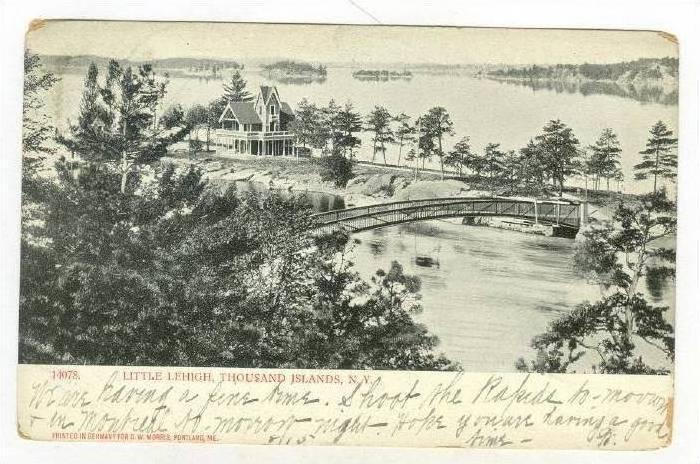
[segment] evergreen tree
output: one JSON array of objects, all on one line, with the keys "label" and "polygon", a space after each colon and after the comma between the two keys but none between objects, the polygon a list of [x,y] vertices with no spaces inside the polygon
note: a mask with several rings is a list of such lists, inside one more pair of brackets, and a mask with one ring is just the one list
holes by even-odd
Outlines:
[{"label": "evergreen tree", "polygon": [[668,128],[662,121],[658,121],[650,130],[650,136],[646,144],[646,148],[639,153],[642,154],[642,162],[635,166],[635,179],[640,180],[644,180],[653,177],[653,192],[657,191],[658,178],[675,180],[677,173],[677,154],[675,149],[677,144],[677,138],[673,138],[673,131]]},{"label": "evergreen tree", "polygon": [[158,78],[148,64],[142,65],[135,71],[130,67],[123,68],[114,60],[110,60],[104,84],[98,90],[99,98],[94,99],[94,90],[97,80],[96,68],[91,66],[88,71],[78,124],[71,126],[70,135],[59,139],[71,151],[80,155],[84,161],[112,166],[121,173],[121,192],[125,194],[128,178],[134,166],[151,162],[165,155],[167,146],[184,137],[184,131],[160,133],[154,121],[156,117],[154,109],[165,94],[167,82]]},{"label": "evergreen tree", "polygon": [[430,137],[436,138],[438,142],[437,146],[433,150],[434,154],[438,156],[440,160],[441,174],[441,179],[444,179],[444,158],[446,154],[443,148],[443,139],[445,135],[454,135],[453,124],[447,110],[443,107],[432,107],[424,117],[424,125]]},{"label": "evergreen tree", "polygon": [[421,169],[425,169],[425,162],[431,160],[436,153],[437,148],[435,144],[435,139],[433,134],[430,130],[430,127],[427,122],[427,116],[421,116],[416,120],[417,134],[417,152],[416,154],[417,158],[421,160]]},{"label": "evergreen tree", "polygon": [[418,180],[418,161],[419,157],[417,152],[415,148],[411,148],[407,154],[406,159],[409,163],[413,162],[414,164],[414,182]]},{"label": "evergreen tree", "polygon": [[355,135],[362,130],[362,122],[361,115],[357,112],[355,112],[352,103],[348,102],[336,114],[332,126],[334,129],[333,150],[337,152],[341,152],[344,156],[352,158],[354,155],[354,149],[362,143],[359,138]]},{"label": "evergreen tree", "polygon": [[232,74],[230,81],[223,86],[224,90],[224,94],[222,98],[225,102],[233,101],[237,102],[244,101],[242,102],[253,101],[253,96],[246,90],[247,82],[243,78],[240,72],[237,68]]},{"label": "evergreen tree", "polygon": [[[590,148],[592,152],[588,162],[592,172],[596,177],[596,181],[600,178],[606,179],[606,189],[609,190],[609,183],[610,179],[615,177],[620,170],[620,155],[622,151],[617,136],[610,128],[605,128],[595,143]],[[598,184],[595,189],[598,190]]]},{"label": "evergreen tree", "polygon": [[161,116],[159,121],[160,125],[167,129],[171,129],[177,127],[183,126],[185,123],[185,114],[182,105],[178,104],[173,104],[166,109]]},{"label": "evergreen tree", "polygon": [[28,205],[40,201],[45,191],[45,182],[37,173],[45,165],[44,155],[54,153],[55,149],[49,143],[56,129],[51,123],[49,118],[43,111],[46,93],[59,79],[52,74],[42,71],[40,57],[25,49],[24,58],[24,94],[22,124],[22,185],[21,192],[22,210],[22,233],[29,233],[36,211]]},{"label": "evergreen tree", "polygon": [[513,150],[510,150],[504,154],[502,168],[501,177],[510,190],[512,192],[516,190],[521,172],[521,160],[517,153]]},{"label": "evergreen tree", "polygon": [[484,171],[490,180],[495,179],[500,177],[504,169],[504,165],[505,153],[500,150],[500,144],[494,143],[490,143],[486,145],[484,152]]},{"label": "evergreen tree", "polygon": [[401,166],[401,160],[402,150],[405,144],[413,142],[416,131],[415,125],[410,123],[410,116],[404,113],[400,113],[394,117],[394,121],[397,123],[397,127],[394,132],[396,137],[396,142],[399,146],[397,166]]},{"label": "evergreen tree", "polygon": [[365,130],[372,133],[373,151],[372,162],[375,162],[376,151],[382,151],[384,162],[386,166],[386,144],[394,142],[394,135],[391,126],[392,117],[388,110],[382,106],[375,106],[372,112],[367,115]]},{"label": "evergreen tree", "polygon": [[456,143],[451,151],[445,156],[445,164],[456,169],[459,176],[462,177],[464,167],[473,169],[473,165],[471,163],[473,159],[473,155],[468,137],[464,137]]},{"label": "evergreen tree", "polygon": [[602,297],[599,301],[582,303],[569,313],[554,321],[547,331],[532,340],[532,345],[538,352],[538,359],[529,365],[521,358],[516,365],[519,370],[543,372],[569,372],[587,351],[594,353],[598,362],[594,369],[599,373],[650,374],[668,373],[665,369],[657,369],[646,365],[636,348],[641,343],[654,347],[673,360],[674,344],[673,326],[666,321],[663,314],[670,308],[651,305],[638,289],[642,279],[651,276],[658,279],[674,277],[675,250],[659,247],[659,240],[676,233],[676,205],[667,198],[664,189],[644,195],[631,205],[620,203],[614,216],[614,225],[609,223],[587,229],[578,243],[574,261],[575,271],[600,286]]},{"label": "evergreen tree", "polygon": [[121,195],[119,174],[92,163],[75,175],[63,164],[58,164],[58,180],[51,184],[42,206],[47,213],[38,240],[22,240],[19,315],[19,358],[21,363],[113,365],[144,365],[374,369],[454,369],[458,367],[433,352],[439,341],[411,318],[418,309],[420,280],[405,273],[398,264],[377,272],[371,281],[362,280],[347,257],[347,234],[336,234],[319,238],[311,232],[310,204],[302,197],[283,198],[275,193],[239,195],[233,186],[222,193],[206,187],[202,172],[193,167],[177,172],[171,165],[146,176],[145,170],[135,174],[137,195]]},{"label": "evergreen tree", "polygon": [[51,73],[43,71],[39,56],[30,52],[29,50],[25,50],[24,57],[24,94],[23,107],[22,130],[23,172],[30,175],[34,173],[40,164],[42,159],[41,155],[55,152],[54,148],[46,144],[52,137],[55,130],[46,114],[42,112],[44,106],[45,92],[57,82],[58,78]]},{"label": "evergreen tree", "polygon": [[309,145],[313,146],[317,145],[314,141],[317,132],[317,128],[321,123],[321,114],[316,105],[311,103],[304,97],[299,103],[295,112],[295,117],[290,126],[291,131],[294,132],[297,138],[297,143],[305,147]]},{"label": "evergreen tree", "polygon": [[341,132],[339,128],[339,115],[341,108],[335,101],[334,99],[331,99],[326,107],[322,107],[320,122],[316,128],[316,133],[314,137],[318,146],[324,154],[335,151],[335,141],[339,139]]},{"label": "evergreen tree", "polygon": [[578,149],[579,141],[574,135],[572,130],[559,120],[551,120],[543,127],[543,133],[535,137],[537,145],[537,153],[542,156],[545,168],[554,185],[558,187],[559,196],[563,196],[563,189],[566,178],[576,173],[578,164]]},{"label": "evergreen tree", "polygon": [[542,190],[545,186],[546,178],[546,161],[541,150],[539,145],[535,141],[531,139],[526,146],[520,150],[520,159],[521,171],[520,176],[521,180],[533,190],[538,191]]}]

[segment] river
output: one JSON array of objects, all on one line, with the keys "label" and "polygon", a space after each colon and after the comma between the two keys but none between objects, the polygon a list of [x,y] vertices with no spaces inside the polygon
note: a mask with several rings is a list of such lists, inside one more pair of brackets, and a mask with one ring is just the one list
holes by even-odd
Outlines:
[{"label": "river", "polygon": [[[575,241],[571,239],[548,237],[486,227],[467,226],[450,221],[435,220],[366,231],[353,235],[360,242],[350,245],[357,270],[368,279],[379,269],[388,269],[394,259],[403,265],[405,273],[420,276],[423,311],[415,317],[441,339],[439,349],[468,371],[513,371],[515,361],[521,356],[531,360],[535,353],[530,347],[532,337],[545,331],[549,322],[573,309],[576,304],[600,299],[599,288],[576,276],[572,269]],[[667,286],[643,290],[655,304],[673,305],[673,291]],[[667,364],[658,350],[640,347],[646,360],[654,365]],[[429,257],[433,265],[417,264],[416,257]]]},{"label": "river", "polygon": [[[391,227],[355,234],[358,241],[352,252],[358,271],[368,278],[379,268],[387,269],[392,260],[399,261],[408,273],[418,275],[422,281],[422,313],[415,317],[442,340],[438,349],[470,371],[512,371],[518,356],[532,357],[530,338],[546,329],[548,323],[586,299],[593,300],[599,297],[598,289],[574,275],[570,266],[575,241],[563,238],[551,238],[482,227],[470,227],[442,220]],[[382,82],[360,81],[352,78],[350,68],[329,68],[327,80],[303,85],[276,83],[282,98],[294,107],[303,97],[323,105],[332,97],[340,104],[352,100],[357,110],[365,114],[375,105],[384,105],[392,112],[404,112],[415,117],[435,105],[445,106],[454,122],[456,135],[448,140],[447,147],[463,136],[470,135],[473,148],[480,150],[489,142],[500,142],[503,149],[519,149],[549,120],[559,118],[571,126],[583,145],[591,144],[603,128],[612,127],[619,136],[623,150],[622,168],[627,179],[633,179],[632,168],[639,160],[638,151],[644,147],[649,127],[658,120],[665,120],[674,131],[677,126],[677,106],[641,102],[625,97],[600,94],[586,95],[531,88],[464,76],[415,74],[413,79]],[[58,126],[65,128],[68,119],[77,119],[83,75],[62,73],[61,80],[51,91],[46,108]],[[186,107],[196,103],[204,104],[221,94],[221,81],[189,78],[171,78],[163,108],[177,102]],[[312,193],[311,200],[317,212],[343,207],[342,199]],[[268,81],[253,68],[246,68],[245,76],[251,89]],[[654,288],[652,292],[655,301],[673,306],[673,291]],[[650,189],[646,183],[629,180],[624,187],[629,192],[642,192]],[[418,256],[427,256],[439,262],[439,266],[420,266],[415,263]],[[365,140],[359,158],[368,160],[370,143]],[[390,162],[395,154],[390,148],[388,156]]]},{"label": "river", "polygon": [[[404,112],[414,118],[434,106],[445,106],[454,124],[455,135],[446,138],[445,144],[448,149],[462,137],[469,135],[473,149],[482,152],[487,143],[500,143],[503,150],[519,149],[538,133],[549,120],[558,118],[571,127],[583,147],[592,144],[604,128],[611,127],[618,135],[623,151],[622,169],[626,180],[624,187],[630,193],[649,191],[652,184],[633,180],[633,166],[640,161],[639,151],[644,149],[649,129],[658,120],[664,120],[672,130],[677,131],[677,105],[645,102],[617,95],[570,93],[551,88],[534,88],[464,75],[445,74],[441,75],[415,73],[411,80],[363,81],[352,78],[352,68],[329,67],[327,79],[306,84],[281,83],[270,80],[256,67],[246,67],[243,74],[253,94],[261,84],[276,85],[283,101],[287,101],[294,109],[303,98],[324,106],[332,97],[338,103],[352,102],[356,110],[365,115],[376,105],[383,105],[393,114]],[[47,106],[48,113],[59,128],[65,128],[69,119],[75,121],[78,113],[84,73],[59,74],[61,80],[50,90]],[[206,104],[222,94],[222,81],[218,79],[171,77],[161,110],[174,103],[189,107],[195,104]],[[371,159],[370,134],[361,133],[363,142],[358,155],[359,159]],[[387,151],[387,162],[396,162],[399,148],[391,146]],[[425,166],[438,168],[436,159]]]}]

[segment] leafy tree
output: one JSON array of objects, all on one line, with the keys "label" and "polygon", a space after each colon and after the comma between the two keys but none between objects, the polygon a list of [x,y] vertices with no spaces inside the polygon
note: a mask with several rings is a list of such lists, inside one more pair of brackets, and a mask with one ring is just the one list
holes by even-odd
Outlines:
[{"label": "leafy tree", "polygon": [[42,71],[40,59],[37,55],[25,49],[24,58],[24,91],[22,129],[22,200],[24,205],[22,211],[24,219],[29,220],[26,215],[29,211],[25,204],[37,193],[41,183],[36,175],[43,162],[43,155],[54,153],[55,149],[47,143],[53,136],[55,130],[46,114],[42,112],[44,105],[45,94],[59,79],[52,74]]},{"label": "leafy tree", "polygon": [[494,143],[490,143],[485,146],[483,161],[484,159],[484,172],[490,180],[498,178],[502,175],[504,168],[504,163],[505,153],[500,150],[500,144]]},{"label": "leafy tree", "polygon": [[520,156],[513,150],[510,150],[504,154],[503,158],[501,174],[501,179],[510,190],[512,192],[516,191],[522,171],[521,160]]},{"label": "leafy tree", "polygon": [[609,190],[609,182],[611,178],[615,178],[620,171],[620,155],[622,151],[617,136],[610,128],[605,128],[595,143],[590,148],[592,152],[588,161],[589,169],[596,178],[596,190],[598,190],[598,179],[602,178],[606,179],[606,189]]},{"label": "leafy tree", "polygon": [[322,169],[320,174],[323,181],[331,181],[338,187],[345,187],[350,179],[354,176],[353,171],[354,161],[338,152],[335,152],[327,156],[321,157],[318,161]]},{"label": "leafy tree", "polygon": [[340,120],[339,115],[341,108],[332,98],[327,105],[321,109],[320,124],[317,125],[314,136],[316,147],[321,149],[324,154],[335,151],[335,141],[341,138],[342,134],[339,125]]},{"label": "leafy tree", "polygon": [[444,179],[444,158],[446,154],[443,149],[443,137],[446,135],[454,135],[453,124],[447,110],[443,107],[433,107],[428,111],[423,120],[423,123],[428,133],[431,137],[436,138],[438,142],[437,147],[433,150],[434,154],[438,156],[440,160],[441,172],[441,179]]},{"label": "leafy tree", "polygon": [[347,237],[330,237],[324,240],[331,243],[329,250],[343,249],[336,258],[325,263],[318,278],[319,287],[324,289],[316,307],[317,313],[322,315],[319,330],[312,339],[312,343],[320,353],[330,353],[329,360],[324,360],[321,365],[331,363],[336,368],[373,368],[392,369],[422,369],[439,370],[454,369],[459,366],[449,362],[444,356],[431,353],[439,341],[436,337],[429,335],[425,327],[414,323],[411,316],[421,310],[419,303],[420,280],[416,277],[405,274],[401,265],[394,261],[388,271],[378,270],[370,283],[356,284],[357,276],[347,255],[347,248],[342,246]]},{"label": "leafy tree", "polygon": [[566,178],[576,173],[578,162],[578,149],[579,141],[574,135],[572,130],[559,120],[551,120],[544,126],[542,134],[535,137],[538,149],[537,153],[541,155],[548,174],[559,191],[559,196],[563,196],[563,188]]},{"label": "leafy tree", "polygon": [[59,139],[65,146],[88,162],[111,166],[121,173],[121,192],[125,194],[128,178],[134,166],[151,162],[165,155],[167,146],[182,138],[185,132],[180,131],[160,133],[152,123],[156,116],[154,109],[165,94],[167,81],[157,78],[149,64],[142,65],[135,71],[130,67],[123,68],[114,60],[110,60],[104,84],[98,87],[99,98],[94,95],[94,89],[97,84],[96,67],[90,67],[86,80],[83,102],[77,125],[71,126],[70,135]]},{"label": "leafy tree", "polygon": [[541,150],[541,147],[531,139],[526,146],[520,150],[521,180],[532,190],[538,191],[544,188],[546,180],[546,161]]},{"label": "leafy tree", "polygon": [[216,98],[209,102],[208,106],[208,110],[210,114],[210,126],[213,127],[217,125],[220,117],[224,111],[228,102],[225,98],[221,97],[222,98]]},{"label": "leafy tree", "polygon": [[575,254],[574,267],[578,273],[599,284],[603,298],[596,302],[580,304],[570,313],[553,322],[547,332],[534,338],[531,345],[538,350],[538,359],[529,365],[521,359],[517,365],[520,369],[553,372],[564,372],[572,369],[574,364],[587,352],[595,353],[600,361],[593,366],[597,372],[639,374],[666,373],[666,369],[656,369],[646,365],[635,350],[638,343],[644,342],[660,350],[673,360],[674,352],[673,327],[665,320],[664,314],[669,308],[654,306],[648,302],[638,288],[642,277],[652,275],[656,278],[674,276],[675,251],[656,245],[659,239],[672,235],[676,230],[675,204],[667,198],[665,190],[640,196],[636,204],[620,204],[614,216],[615,225],[608,223],[586,230]]},{"label": "leafy tree", "polygon": [[239,70],[237,69],[233,71],[230,81],[223,86],[224,92],[222,98],[224,102],[234,101],[237,102],[241,101],[244,102],[253,100],[253,96],[247,91],[247,82],[243,78]]},{"label": "leafy tree", "polygon": [[456,143],[451,151],[445,156],[445,164],[452,167],[457,170],[459,176],[462,177],[464,167],[474,169],[475,167],[473,163],[475,159],[480,159],[472,154],[469,137],[464,137]]},{"label": "leafy tree", "polygon": [[673,138],[673,131],[668,128],[662,121],[658,121],[650,130],[650,136],[646,144],[646,148],[639,153],[642,154],[642,162],[634,166],[636,180],[643,180],[647,179],[651,176],[654,180],[653,187],[653,192],[657,192],[657,178],[668,179],[675,180],[677,173],[677,154],[675,150],[677,143],[677,138]]},{"label": "leafy tree", "polygon": [[372,133],[373,151],[372,162],[375,161],[376,152],[381,150],[384,162],[386,166],[386,144],[395,142],[394,134],[391,127],[393,117],[385,107],[381,106],[375,106],[372,112],[367,115],[365,130]]},{"label": "leafy tree", "polygon": [[414,182],[418,180],[418,162],[419,158],[418,153],[415,148],[411,148],[407,154],[406,159],[409,163],[413,162],[414,166]]},{"label": "leafy tree", "polygon": [[435,139],[427,124],[424,116],[420,116],[416,121],[417,131],[417,147],[418,149],[416,154],[417,158],[421,160],[422,165],[421,168],[425,170],[425,164],[426,160],[430,160],[436,153],[437,148],[435,144]]},{"label": "leafy tree", "polygon": [[168,107],[163,113],[160,118],[160,124],[166,129],[170,129],[183,126],[185,123],[185,114],[182,105],[178,104],[173,104]]},{"label": "leafy tree", "polygon": [[[52,73],[43,71],[39,56],[30,52],[29,50],[25,50],[24,57],[24,85],[23,118],[22,150],[26,154],[33,154],[35,160],[37,155],[56,152],[53,148],[48,146],[47,143],[52,137],[55,130],[45,113],[40,113],[44,106],[45,92],[51,88],[59,79]],[[25,157],[25,164],[26,168],[32,168],[36,163]]]},{"label": "leafy tree", "polygon": [[189,155],[191,158],[196,156],[197,154],[201,152],[204,147],[204,145],[201,140],[197,137],[193,139],[191,138],[189,139],[188,144]]},{"label": "leafy tree", "polygon": [[311,103],[304,97],[299,103],[295,112],[295,118],[291,123],[291,129],[295,134],[297,138],[297,142],[304,147],[308,145],[314,146],[318,145],[315,139],[318,127],[321,123],[321,114],[316,105]]},{"label": "leafy tree", "polygon": [[404,113],[400,113],[394,117],[394,121],[397,123],[397,127],[394,131],[396,137],[395,141],[399,146],[397,166],[400,166],[402,151],[404,144],[411,143],[415,140],[416,126],[410,122],[410,117]]},{"label": "leafy tree", "polygon": [[353,157],[355,148],[361,144],[360,139],[355,134],[362,130],[362,122],[360,114],[354,111],[352,103],[348,102],[337,112],[331,125],[334,129],[333,138],[333,148],[334,152],[341,152],[346,156]]},{"label": "leafy tree", "polygon": [[457,367],[433,352],[438,340],[413,321],[420,283],[396,265],[367,282],[360,279],[347,258],[347,236],[340,234],[316,238],[311,232],[310,205],[301,197],[283,198],[275,194],[239,194],[233,187],[222,193],[206,187],[200,171],[192,167],[177,172],[171,165],[163,170],[144,168],[130,178],[134,195],[120,194],[120,174],[91,163],[74,176],[64,164],[58,164],[58,179],[42,199],[47,212],[39,240],[22,239],[20,298],[20,362],[49,363],[266,367],[408,369],[453,369]]},{"label": "leafy tree", "polygon": [[[186,114],[185,119],[190,135],[190,141],[192,141],[192,131],[195,135],[195,139],[199,142],[199,128],[203,125],[207,125],[209,121],[209,114],[207,108],[200,104],[196,104],[189,108]],[[197,148],[202,149],[201,144],[197,144]]]}]

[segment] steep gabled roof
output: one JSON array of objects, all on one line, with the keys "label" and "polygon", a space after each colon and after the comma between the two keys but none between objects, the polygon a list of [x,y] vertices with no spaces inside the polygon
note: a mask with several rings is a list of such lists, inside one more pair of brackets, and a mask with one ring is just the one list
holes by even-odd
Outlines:
[{"label": "steep gabled roof", "polygon": [[294,113],[292,109],[288,103],[286,102],[281,102],[281,112],[286,114],[292,117],[294,117]]},{"label": "steep gabled roof", "polygon": [[255,111],[254,106],[252,102],[248,102],[230,101],[219,119],[221,121],[228,110],[232,112],[237,121],[241,124],[262,124],[261,119]]},{"label": "steep gabled roof", "polygon": [[267,103],[268,100],[273,91],[273,87],[261,85],[260,90],[261,95],[264,103]]}]

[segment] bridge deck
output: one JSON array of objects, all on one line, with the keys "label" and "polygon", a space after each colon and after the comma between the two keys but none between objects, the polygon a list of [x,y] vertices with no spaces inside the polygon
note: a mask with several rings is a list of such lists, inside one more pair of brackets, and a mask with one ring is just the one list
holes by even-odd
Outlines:
[{"label": "bridge deck", "polygon": [[579,229],[581,222],[579,203],[563,201],[542,201],[501,198],[468,198],[453,197],[447,198],[402,201],[330,211],[313,215],[319,232],[330,232],[342,228],[346,228],[354,232],[409,222],[450,217],[472,217],[495,216],[521,218],[538,223],[551,224],[572,229]]}]

